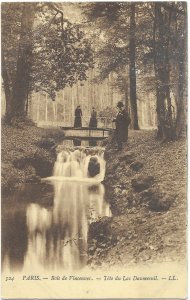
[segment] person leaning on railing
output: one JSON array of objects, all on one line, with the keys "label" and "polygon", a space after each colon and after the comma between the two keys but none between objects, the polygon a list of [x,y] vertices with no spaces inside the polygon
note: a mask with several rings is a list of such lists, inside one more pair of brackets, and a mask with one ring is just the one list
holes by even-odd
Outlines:
[{"label": "person leaning on railing", "polygon": [[116,133],[116,139],[118,147],[118,150],[122,150],[123,142],[126,142],[128,139],[128,127],[131,121],[128,112],[125,110],[124,105],[120,100],[117,105],[118,110],[119,110],[117,115],[113,122],[115,122],[116,126],[115,135]]}]

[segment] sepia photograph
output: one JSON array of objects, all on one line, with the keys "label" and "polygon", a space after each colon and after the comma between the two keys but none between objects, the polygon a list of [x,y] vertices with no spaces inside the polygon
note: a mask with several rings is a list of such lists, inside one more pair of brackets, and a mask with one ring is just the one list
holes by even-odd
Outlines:
[{"label": "sepia photograph", "polygon": [[129,298],[148,299],[187,299],[187,96],[188,77],[187,38],[187,1],[96,1],[8,2],[1,2],[1,202],[1,273],[2,299],[125,299]]}]

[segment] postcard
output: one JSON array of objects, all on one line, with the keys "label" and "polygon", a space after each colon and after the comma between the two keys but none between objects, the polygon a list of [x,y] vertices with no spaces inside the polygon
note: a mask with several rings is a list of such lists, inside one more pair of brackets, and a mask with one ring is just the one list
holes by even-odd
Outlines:
[{"label": "postcard", "polygon": [[2,82],[1,90],[2,144],[2,207],[1,211],[2,299],[126,299],[131,298],[144,299],[185,299],[187,295],[187,101],[187,2],[175,1],[157,1],[65,2],[6,2],[1,2],[1,60]]}]

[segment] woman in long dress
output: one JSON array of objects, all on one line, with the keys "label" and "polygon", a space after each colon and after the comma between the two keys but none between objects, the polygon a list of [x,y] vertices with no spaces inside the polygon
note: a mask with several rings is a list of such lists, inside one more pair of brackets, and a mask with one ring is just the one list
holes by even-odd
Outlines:
[{"label": "woman in long dress", "polygon": [[80,106],[79,104],[75,110],[75,117],[74,124],[74,128],[78,128],[82,127],[82,118],[81,120],[82,115],[82,111],[80,107]]},{"label": "woman in long dress", "polygon": [[89,127],[93,128],[97,128],[97,113],[94,107],[92,109],[91,116],[89,124]]}]

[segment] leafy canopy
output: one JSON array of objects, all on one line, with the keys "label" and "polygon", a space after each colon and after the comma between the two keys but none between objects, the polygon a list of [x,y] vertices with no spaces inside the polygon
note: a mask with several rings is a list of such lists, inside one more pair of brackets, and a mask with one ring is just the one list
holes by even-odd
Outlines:
[{"label": "leafy canopy", "polygon": [[[93,67],[93,57],[90,43],[85,37],[79,26],[72,24],[67,20],[62,18],[61,14],[52,8],[51,3],[43,4],[39,3],[35,3],[35,16],[34,25],[31,29],[30,36],[20,43],[21,28],[22,26],[22,3],[4,3],[2,6],[2,47],[8,72],[11,79],[12,88],[14,85],[17,68],[18,53],[22,54],[22,47],[25,52],[25,67],[30,66],[29,87],[29,91],[38,91],[42,90],[48,93],[54,101],[56,92],[62,89],[66,86],[71,86],[78,81],[86,80],[86,72],[88,68]],[[30,14],[29,9],[27,14]]]}]

